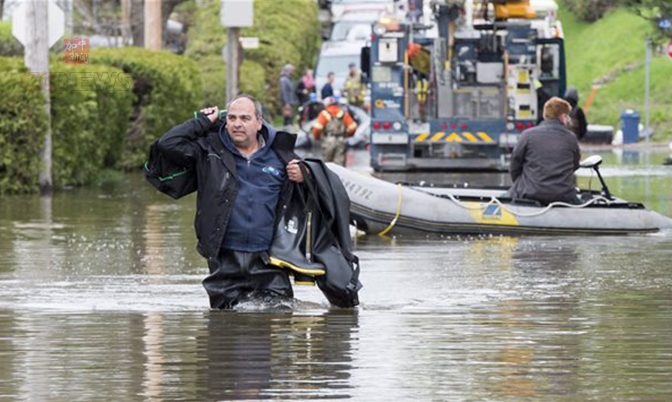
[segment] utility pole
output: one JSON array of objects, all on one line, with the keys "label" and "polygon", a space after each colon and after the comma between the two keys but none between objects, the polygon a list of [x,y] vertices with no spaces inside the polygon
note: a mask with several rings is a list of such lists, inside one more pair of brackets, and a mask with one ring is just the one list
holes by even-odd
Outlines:
[{"label": "utility pole", "polygon": [[227,104],[238,95],[239,89],[239,68],[238,70],[240,54],[239,53],[239,35],[240,29],[237,27],[229,27],[227,30],[227,55],[226,84],[226,100]]},{"label": "utility pole", "polygon": [[645,43],[645,126],[644,130],[645,142],[647,146],[649,143],[649,138],[651,134],[650,121],[650,67],[652,55],[651,42],[650,38],[646,38]]},{"label": "utility pole", "polygon": [[239,85],[240,45],[240,27],[251,27],[253,24],[253,0],[221,0],[220,17],[222,25],[227,29],[227,41],[225,59],[227,65],[226,80],[226,97],[227,105],[238,93],[239,89]]},{"label": "utility pole", "polygon": [[162,47],[162,30],[161,7],[161,0],[145,0],[144,7],[144,36],[145,48],[155,50],[160,50]]},{"label": "utility pole", "polygon": [[121,28],[122,42],[122,46],[129,46],[132,40],[131,21],[131,11],[132,7],[131,0],[121,0]]},{"label": "utility pole", "polygon": [[40,1],[23,1],[13,10],[12,21],[12,34],[24,47],[24,62],[32,79],[40,82],[36,89],[43,93],[44,101],[44,115],[47,124],[45,129],[43,146],[41,152],[41,161],[39,175],[39,187],[42,195],[50,195],[52,191],[52,143],[50,91],[52,90],[49,71],[48,49],[61,38],[64,32],[64,13],[54,2]]},{"label": "utility pole", "polygon": [[43,74],[40,89],[44,97],[44,108],[47,121],[43,145],[41,152],[41,165],[39,175],[39,182],[40,192],[43,196],[51,194],[53,185],[52,180],[52,155],[51,108],[49,86],[49,64],[48,60],[49,40],[48,24],[44,21],[49,21],[48,14],[48,1],[28,1],[23,4],[26,8],[26,26],[33,29],[25,29],[25,64],[29,71],[34,73]]}]

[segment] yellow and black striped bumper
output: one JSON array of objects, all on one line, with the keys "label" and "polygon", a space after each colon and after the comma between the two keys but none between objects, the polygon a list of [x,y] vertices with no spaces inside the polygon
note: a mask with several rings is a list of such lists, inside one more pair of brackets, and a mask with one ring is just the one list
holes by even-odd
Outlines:
[{"label": "yellow and black striped bumper", "polygon": [[443,132],[438,132],[433,134],[429,133],[422,133],[416,136],[413,140],[413,142],[450,142],[473,143],[496,143],[487,133],[481,131],[474,133],[468,132],[464,132],[453,132],[449,133]]}]

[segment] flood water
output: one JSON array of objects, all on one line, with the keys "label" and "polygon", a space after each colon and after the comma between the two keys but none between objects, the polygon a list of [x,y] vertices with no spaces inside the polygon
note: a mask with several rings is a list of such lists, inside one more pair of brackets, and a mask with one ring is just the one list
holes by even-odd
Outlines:
[{"label": "flood water", "polygon": [[[35,196],[0,197],[0,400],[53,401],[92,400],[300,400],[323,399],[367,401],[444,400],[624,400],[663,401],[672,399],[672,232],[629,236],[579,237],[357,237],[356,248],[362,267],[361,306],[353,310],[331,309],[317,287],[295,286],[296,302],[282,308],[251,303],[229,312],[211,311],[201,281],[207,273],[206,262],[196,253],[193,226],[195,197],[175,201],[155,192],[139,174],[130,174],[118,183],[59,192],[50,203]],[[666,153],[627,155],[606,153],[602,171],[614,195],[645,204],[666,216],[672,216],[672,168],[660,165]],[[446,175],[403,176],[404,181],[433,180],[507,185],[506,174]],[[578,179],[582,187],[598,184],[588,171]],[[361,152],[352,159],[361,168],[367,161]]]}]

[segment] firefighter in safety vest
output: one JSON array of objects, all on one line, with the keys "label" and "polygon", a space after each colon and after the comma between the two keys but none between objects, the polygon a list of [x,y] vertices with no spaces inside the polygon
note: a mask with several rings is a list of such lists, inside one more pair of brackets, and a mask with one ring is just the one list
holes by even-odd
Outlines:
[{"label": "firefighter in safety vest", "polygon": [[358,107],[363,107],[366,90],[366,85],[362,82],[362,77],[355,63],[349,63],[349,74],[344,83],[343,94],[346,98],[349,104]]},{"label": "firefighter in safety vest", "polygon": [[428,83],[427,79],[423,77],[418,77],[416,83],[417,100],[419,109],[418,111],[420,118],[424,123],[425,120],[426,109],[428,90]]},{"label": "firefighter in safety vest", "polygon": [[339,97],[337,96],[326,98],[323,102],[326,108],[319,113],[316,123],[311,127],[316,141],[321,139],[321,147],[323,155],[324,162],[333,162],[345,167],[346,155],[346,138],[351,136],[356,132],[357,124],[345,107],[341,107],[338,103]]},{"label": "firefighter in safety vest", "polygon": [[429,52],[420,45],[415,43],[410,43],[407,47],[407,51],[409,59],[409,64],[412,66],[415,77],[415,89],[417,98],[418,112],[421,120],[425,121],[427,98],[429,90],[427,77],[429,76],[430,70],[431,58]]}]

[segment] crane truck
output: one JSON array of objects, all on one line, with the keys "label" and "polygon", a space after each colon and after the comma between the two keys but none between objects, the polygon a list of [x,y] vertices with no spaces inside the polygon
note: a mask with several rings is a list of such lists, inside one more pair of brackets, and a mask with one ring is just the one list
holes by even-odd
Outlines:
[{"label": "crane truck", "polygon": [[[384,17],[374,23],[370,46],[362,54],[362,67],[369,79],[371,110],[371,165],[375,171],[447,170],[508,170],[510,154],[522,132],[540,121],[544,101],[553,96],[563,96],[566,84],[565,59],[562,29],[551,0],[520,0],[433,0],[425,4],[426,13],[408,18]],[[541,1],[546,7],[532,6]]]}]

